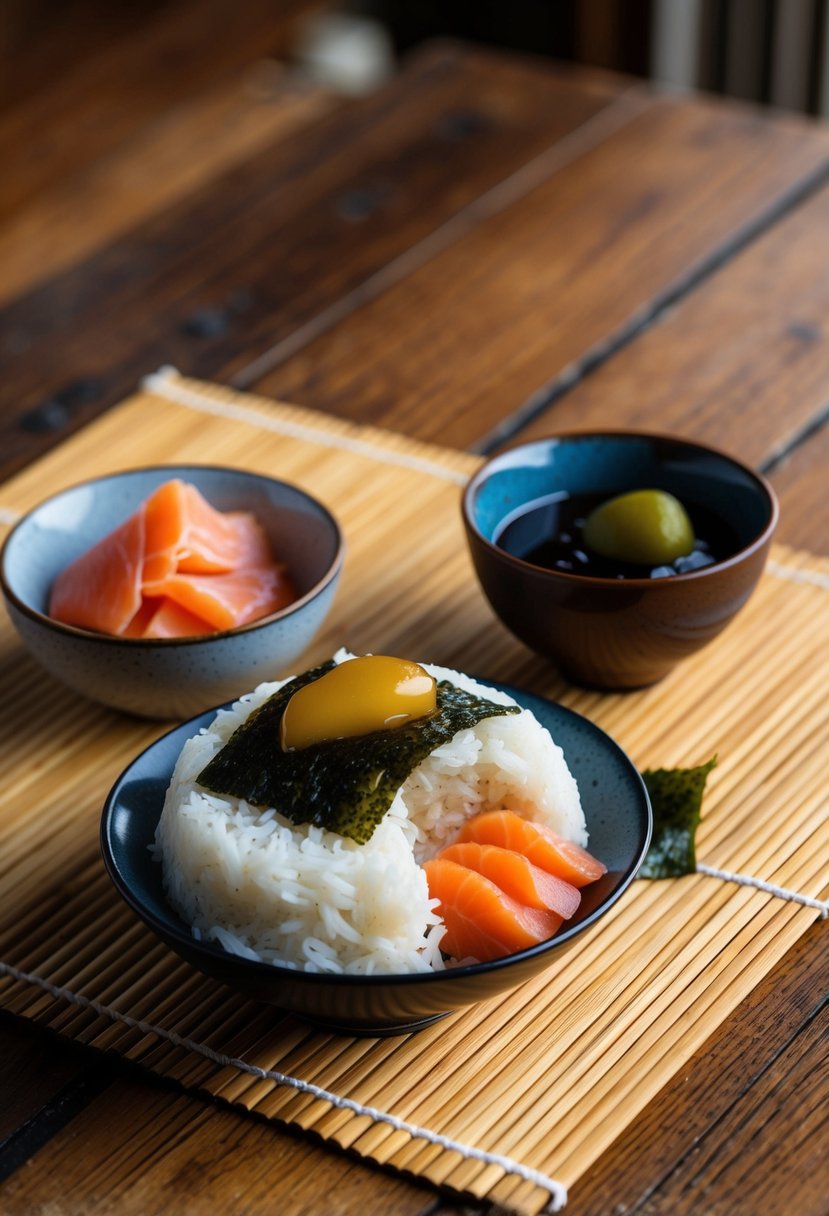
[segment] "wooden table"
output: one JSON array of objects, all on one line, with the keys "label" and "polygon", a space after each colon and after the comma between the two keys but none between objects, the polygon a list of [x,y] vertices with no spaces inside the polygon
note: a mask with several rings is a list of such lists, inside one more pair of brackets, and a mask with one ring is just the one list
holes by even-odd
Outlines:
[{"label": "wooden table", "polygon": [[[8,171],[0,207],[0,347],[3,353],[0,471],[9,475],[124,396],[145,372],[173,363],[179,370],[477,452],[488,452],[511,439],[572,427],[628,426],[674,431],[734,451],[770,476],[781,499],[780,541],[829,553],[829,413],[829,129],[707,98],[661,95],[636,82],[453,45],[424,47],[380,94],[348,103],[255,62],[263,48],[245,30],[223,46],[223,74],[190,73],[190,88],[135,95],[136,69],[123,50],[97,61],[97,94],[80,75],[17,103],[0,131]],[[0,1208],[7,1213],[397,1213],[423,1216],[456,1210],[425,1187],[385,1174],[33,1031],[7,1016],[0,1020]],[[826,947],[825,928],[816,924],[569,1196],[573,1216],[825,1213],[829,1180],[825,1150]],[[43,113],[52,119],[62,143],[44,138]],[[115,130],[100,122],[100,107],[116,115]],[[82,112],[85,136],[72,142]]]}]

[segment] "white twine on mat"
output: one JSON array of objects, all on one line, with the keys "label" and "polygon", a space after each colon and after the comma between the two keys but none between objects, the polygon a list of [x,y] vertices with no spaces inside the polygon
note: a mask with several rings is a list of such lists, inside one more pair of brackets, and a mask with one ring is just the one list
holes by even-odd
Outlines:
[{"label": "white twine on mat", "polygon": [[753,887],[787,901],[794,902],[820,910],[822,920],[829,916],[829,900],[821,900],[766,881],[762,879],[709,866],[698,862],[696,868],[698,873],[728,881],[744,886]]},{"label": "white twine on mat", "polygon": [[298,423],[261,414],[253,409],[233,402],[220,401],[182,385],[176,368],[164,367],[157,372],[144,376],[141,386],[147,391],[197,411],[244,422],[265,430],[325,447],[351,451],[381,463],[409,468],[458,485],[465,485],[469,476],[430,460],[407,453],[387,450],[366,440],[346,435],[328,432]]},{"label": "white twine on mat", "polygon": [[[406,467],[461,486],[465,485],[469,479],[468,475],[445,467],[436,462],[404,452],[395,452],[355,437],[322,431],[310,426],[268,416],[234,402],[224,402],[185,386],[177,369],[168,365],[143,377],[142,387],[147,391],[192,409],[246,423],[279,434],[336,449],[349,450],[382,463]],[[778,578],[797,583],[805,583],[829,590],[829,575],[816,571],[808,571],[769,558],[766,568],[767,572]]]},{"label": "white twine on mat", "polygon": [[777,577],[791,582],[809,584],[829,590],[829,576],[819,571],[804,570],[798,567],[779,562],[774,559],[768,559],[766,568],[769,573]]},{"label": "white twine on mat", "polygon": [[144,1034],[153,1034],[177,1046],[201,1055],[222,1067],[233,1067],[259,1079],[268,1080],[328,1102],[333,1106],[390,1126],[394,1129],[457,1153],[464,1158],[496,1166],[549,1193],[550,1198],[544,1210],[548,1212],[559,1212],[567,1203],[567,1190],[563,1184],[541,1172],[503,1155],[476,1148],[378,1109],[336,1094],[314,1084],[274,1070],[262,1069],[239,1058],[228,1056],[194,1040],[136,1018],[51,982],[33,973],[26,972],[0,959],[0,974],[35,986],[55,997],[123,1024]]}]

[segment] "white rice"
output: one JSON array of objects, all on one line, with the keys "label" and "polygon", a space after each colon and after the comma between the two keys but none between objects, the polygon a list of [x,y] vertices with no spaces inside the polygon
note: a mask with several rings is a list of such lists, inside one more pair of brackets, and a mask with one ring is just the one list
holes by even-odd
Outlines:
[{"label": "white rice", "polygon": [[[312,825],[296,826],[275,809],[251,806],[244,801],[208,793],[195,778],[247,715],[287,681],[263,684],[217,716],[212,724],[186,743],[175,768],[156,835],[156,855],[160,858],[168,898],[199,939],[210,939],[241,956],[310,971],[363,974],[426,971],[443,967],[439,947],[444,930],[428,894],[426,875],[419,864],[450,841],[467,818],[484,810],[507,807],[525,812],[569,839],[586,846],[587,836],[578,790],[559,747],[529,711],[486,719],[434,751],[408,778],[369,841],[363,845]],[[508,696],[449,669],[422,664],[433,675],[500,704],[514,704]],[[341,650],[337,662],[352,657]]]}]

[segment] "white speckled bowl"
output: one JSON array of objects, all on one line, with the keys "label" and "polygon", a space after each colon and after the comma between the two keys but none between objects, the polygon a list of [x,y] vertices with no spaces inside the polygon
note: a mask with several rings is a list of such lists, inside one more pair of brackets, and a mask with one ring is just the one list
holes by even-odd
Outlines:
[{"label": "white speckled bowl", "polygon": [[[344,541],[337,521],[325,506],[298,487],[268,477],[225,467],[172,465],[129,470],[76,485],[49,498],[27,514],[10,532],[0,554],[0,583],[11,620],[30,652],[54,677],[93,700],[140,716],[170,719],[188,716],[233,698],[263,681],[287,675],[320,628],[333,599],[344,559]],[[267,532],[275,553],[286,563],[299,593],[299,600],[281,611],[237,629],[189,639],[121,639],[65,625],[45,615],[49,590],[58,572],[126,519],[157,486],[174,476],[193,483],[218,510],[252,510]]]}]

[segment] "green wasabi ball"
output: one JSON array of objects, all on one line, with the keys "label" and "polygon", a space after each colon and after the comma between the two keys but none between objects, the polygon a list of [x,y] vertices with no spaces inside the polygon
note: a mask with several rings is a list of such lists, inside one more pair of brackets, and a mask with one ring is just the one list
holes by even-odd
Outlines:
[{"label": "green wasabi ball", "polygon": [[689,516],[680,501],[670,494],[660,490],[644,489],[627,493],[611,499],[594,509],[585,522],[583,536],[584,544],[595,553],[614,560],[652,566],[667,564],[692,552],[694,545],[694,532]]}]

